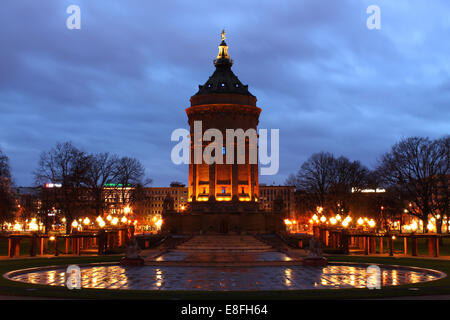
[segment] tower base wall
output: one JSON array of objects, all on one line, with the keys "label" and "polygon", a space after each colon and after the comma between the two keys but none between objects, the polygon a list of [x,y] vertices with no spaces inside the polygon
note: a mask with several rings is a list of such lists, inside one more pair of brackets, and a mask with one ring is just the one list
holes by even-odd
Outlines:
[{"label": "tower base wall", "polygon": [[284,230],[282,215],[281,213],[253,212],[238,212],[234,213],[226,212],[219,212],[215,213],[207,212],[200,212],[180,213],[167,211],[163,215],[164,222],[162,228],[163,232],[175,234],[212,234],[216,233],[229,234],[247,234],[276,233]]}]

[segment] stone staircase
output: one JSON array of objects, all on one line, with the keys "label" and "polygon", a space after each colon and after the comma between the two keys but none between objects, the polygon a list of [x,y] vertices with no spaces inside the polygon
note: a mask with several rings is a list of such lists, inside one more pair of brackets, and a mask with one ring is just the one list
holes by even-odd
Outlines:
[{"label": "stone staircase", "polygon": [[274,249],[270,246],[250,235],[198,235],[176,247],[174,251],[192,252],[199,251],[206,251],[245,252],[258,252],[271,251]]},{"label": "stone staircase", "polygon": [[270,244],[250,235],[196,235],[184,242],[180,243],[175,247],[159,255],[149,256],[145,261],[145,265],[160,266],[168,266],[189,267],[193,266],[214,267],[241,267],[291,265],[296,265],[301,264],[301,260],[297,259],[293,259],[286,254],[275,249]]}]

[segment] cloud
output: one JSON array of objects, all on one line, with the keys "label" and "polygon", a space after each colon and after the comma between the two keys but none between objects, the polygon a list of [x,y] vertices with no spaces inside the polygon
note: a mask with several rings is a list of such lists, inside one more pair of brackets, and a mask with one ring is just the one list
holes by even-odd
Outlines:
[{"label": "cloud", "polygon": [[[126,2],[66,0],[18,1],[8,0],[0,13],[2,46],[0,53],[0,146],[9,157],[16,182],[22,185],[32,184],[32,173],[41,151],[49,149],[58,141],[70,140],[87,151],[96,152],[104,151],[137,157],[145,166],[155,185],[166,185],[173,180],[187,181],[187,169],[170,163],[170,133],[176,128],[188,126],[184,109],[189,106],[189,99],[213,72],[212,61],[216,55],[220,29],[226,27],[230,54],[235,61],[233,70],[257,97],[261,109],[260,128],[280,128],[280,174],[273,177],[262,177],[262,182],[282,183],[289,173],[295,172],[311,153],[323,150],[357,159],[370,166],[374,165],[377,157],[400,138],[413,135],[437,137],[449,132],[450,65],[449,52],[450,21],[446,15],[450,6],[444,0],[427,3],[419,1],[375,1],[381,8],[382,30],[368,30],[366,9],[373,1],[206,1]],[[82,30],[68,30],[65,26],[69,4],[79,4],[82,16]]]}]

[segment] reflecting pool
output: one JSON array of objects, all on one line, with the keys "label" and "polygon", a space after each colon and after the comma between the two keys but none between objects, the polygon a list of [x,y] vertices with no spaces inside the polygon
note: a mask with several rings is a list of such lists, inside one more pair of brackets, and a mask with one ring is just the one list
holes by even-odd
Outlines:
[{"label": "reflecting pool", "polygon": [[[293,290],[363,288],[367,285],[369,275],[367,271],[367,265],[339,264],[331,264],[325,267],[287,266],[228,267],[186,267],[164,266],[123,267],[117,264],[101,265],[93,265],[81,266],[81,284],[82,288],[137,290],[212,290],[216,291],[239,290]],[[392,286],[436,280],[445,276],[445,274],[431,270],[406,267],[380,266],[379,279],[381,286]],[[66,277],[64,267],[52,267],[54,268],[20,270],[4,275],[11,280],[33,284],[39,284],[55,286],[64,286]]]}]

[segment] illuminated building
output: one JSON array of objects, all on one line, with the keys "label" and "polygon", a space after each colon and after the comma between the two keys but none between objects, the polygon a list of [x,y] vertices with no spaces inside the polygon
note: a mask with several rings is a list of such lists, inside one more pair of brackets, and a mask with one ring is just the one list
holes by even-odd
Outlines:
[{"label": "illuminated building", "polygon": [[[261,109],[256,106],[256,97],[249,92],[248,87],[241,82],[231,69],[233,62],[228,53],[228,48],[223,31],[218,56],[214,61],[215,71],[205,84],[199,86],[199,90],[190,100],[191,105],[186,110],[190,131],[191,140],[188,193],[189,201],[185,211],[179,214],[170,201],[166,203],[163,216],[163,229],[173,233],[195,233],[214,232],[227,233],[254,232],[274,232],[283,228],[281,211],[273,210],[267,213],[259,208],[258,162],[252,161],[251,155],[257,155],[257,143],[256,132]],[[205,141],[204,134],[210,129],[216,129],[221,135],[222,141],[212,141],[223,148],[214,149],[215,162],[209,163],[202,157],[211,141]],[[227,143],[227,132],[230,128],[234,132],[239,129],[248,134],[240,138],[232,137],[232,143]],[[242,160],[238,162],[238,154],[246,154]],[[216,154],[217,149],[221,150],[220,154]],[[243,146],[240,153],[238,147]],[[255,132],[254,137],[249,132]],[[201,128],[197,129],[200,122]],[[196,155],[200,155],[200,160]]]},{"label": "illuminated building", "polygon": [[292,218],[296,218],[295,210],[296,206],[295,201],[295,186],[286,186],[260,185],[259,188],[259,205],[260,209],[267,211],[272,211],[277,205],[278,200],[286,217]]}]

